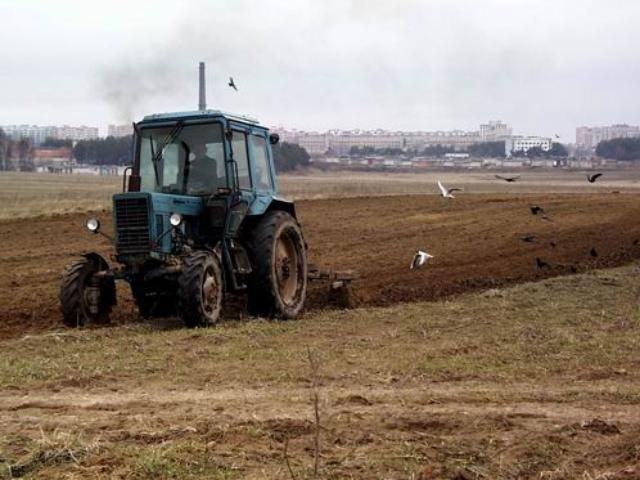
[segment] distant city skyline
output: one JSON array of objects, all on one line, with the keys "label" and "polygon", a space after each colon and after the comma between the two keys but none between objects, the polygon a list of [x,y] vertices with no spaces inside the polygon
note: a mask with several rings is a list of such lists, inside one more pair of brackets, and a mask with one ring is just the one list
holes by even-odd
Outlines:
[{"label": "distant city skyline", "polygon": [[[469,130],[489,118],[505,118],[520,134],[559,135],[564,142],[573,140],[578,125],[640,124],[639,64],[632,60],[640,55],[636,26],[640,21],[640,3],[629,0],[506,1],[502,0],[399,0],[395,3],[352,0],[250,2],[246,0],[188,0],[179,3],[159,0],[97,2],[26,0],[0,3],[0,15],[4,20],[0,36],[4,48],[0,52],[0,124],[98,125],[103,133],[106,126],[138,120],[146,113],[195,109],[197,105],[197,70],[199,60],[207,61],[208,107],[252,115],[265,124],[320,131],[332,129],[443,130]],[[229,75],[234,77],[238,92],[227,86]]]},{"label": "distant city skyline", "polygon": [[[268,126],[273,130],[281,134],[281,140],[299,144],[312,154],[324,153],[333,150],[337,153],[346,153],[351,146],[385,148],[398,148],[419,149],[429,145],[441,144],[463,149],[474,143],[501,140],[508,140],[507,149],[524,150],[533,145],[541,146],[545,149],[549,149],[552,142],[556,141],[568,145],[572,144],[579,149],[594,149],[600,141],[618,138],[640,137],[640,126],[624,124],[581,126],[575,128],[575,137],[570,141],[565,141],[555,135],[549,136],[534,134],[513,134],[512,126],[499,120],[491,120],[472,130],[455,129],[449,130],[402,130],[372,129],[345,129],[333,128],[323,131],[286,128],[279,126]],[[97,127],[83,125],[79,126],[62,125],[62,126],[23,124],[25,125],[0,125],[5,134],[15,139],[28,138],[36,145],[40,145],[46,138],[67,139],[75,141],[102,138],[108,136],[121,137],[133,134],[132,124],[108,124],[106,131],[101,132]]]}]

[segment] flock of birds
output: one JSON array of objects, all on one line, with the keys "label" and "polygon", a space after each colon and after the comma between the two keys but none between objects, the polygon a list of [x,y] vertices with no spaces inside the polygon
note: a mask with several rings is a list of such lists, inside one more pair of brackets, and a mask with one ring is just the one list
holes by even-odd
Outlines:
[{"label": "flock of birds", "polygon": [[[417,250],[410,265],[411,270],[418,269],[426,265],[429,259],[434,258],[432,254],[422,250]],[[455,199],[454,192],[463,192],[462,188],[448,188],[443,185],[441,181],[437,182],[441,197],[448,199]],[[550,222],[554,220],[547,214],[543,208],[538,205],[530,205],[530,211],[532,215],[539,216],[542,220]],[[505,176],[496,174],[494,178],[510,183],[516,182],[521,176]],[[541,269],[551,267],[549,263],[539,257],[535,257],[536,268]],[[597,179],[604,174],[599,172],[594,174],[587,174],[586,176],[588,183],[595,183]],[[522,237],[521,240],[528,243],[533,243],[538,241],[537,237],[531,233]],[[598,258],[598,253],[594,246],[589,252],[591,257]],[[570,265],[569,270],[575,273],[577,270],[575,266]],[[549,245],[553,248],[557,246],[555,242],[551,241]],[[639,241],[635,240],[633,245],[638,245]]]},{"label": "flock of birds", "polygon": [[[429,259],[434,258],[432,254],[418,249],[415,254],[410,265],[411,270],[418,269],[426,265]],[[454,192],[463,192],[462,188],[447,188],[439,180],[437,183],[441,196],[448,199],[455,199]],[[545,212],[543,208],[537,205],[531,205],[530,210],[532,215],[536,216],[540,213],[540,218],[547,221],[553,221]],[[496,174],[495,178],[509,183],[513,183],[520,179],[520,175],[514,176],[505,176]],[[539,270],[550,266],[549,263],[539,257],[536,257],[536,266]],[[589,183],[593,183],[604,174],[600,172],[591,175],[587,174],[587,179]],[[532,243],[537,241],[536,235],[526,235],[520,239],[525,242]],[[238,90],[233,77],[229,77],[228,86],[237,92]],[[596,249],[592,248],[589,254],[594,258],[598,256]],[[549,245],[553,248],[557,246],[552,240]],[[575,267],[571,267],[572,271],[575,271]]]}]

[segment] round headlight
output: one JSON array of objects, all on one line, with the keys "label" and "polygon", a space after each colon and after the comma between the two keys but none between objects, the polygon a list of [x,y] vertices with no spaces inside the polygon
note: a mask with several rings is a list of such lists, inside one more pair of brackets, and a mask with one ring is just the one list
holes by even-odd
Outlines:
[{"label": "round headlight", "polygon": [[86,226],[88,230],[94,233],[97,233],[100,227],[100,223],[98,219],[93,217],[89,218],[86,222]]},{"label": "round headlight", "polygon": [[183,218],[181,214],[177,213],[173,213],[170,217],[170,223],[173,227],[177,227],[181,225]]}]

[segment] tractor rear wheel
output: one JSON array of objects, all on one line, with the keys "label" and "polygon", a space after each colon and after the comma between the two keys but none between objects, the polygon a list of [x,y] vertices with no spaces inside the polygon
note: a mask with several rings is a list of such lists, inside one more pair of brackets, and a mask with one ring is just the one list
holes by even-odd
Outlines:
[{"label": "tractor rear wheel", "polygon": [[180,314],[186,325],[191,328],[196,327],[204,327],[216,324],[220,315],[223,294],[222,271],[220,259],[215,253],[208,251],[198,251],[187,256],[184,260],[182,273],[179,278],[178,298],[180,307]]},{"label": "tractor rear wheel", "polygon": [[59,297],[64,324],[69,327],[78,327],[90,324],[104,324],[109,323],[109,317],[112,307],[115,303],[115,283],[112,277],[98,281],[94,280],[94,274],[100,270],[100,266],[95,262],[87,258],[83,258],[66,267],[62,275]]},{"label": "tractor rear wheel", "polygon": [[291,215],[282,211],[274,211],[266,214],[253,231],[252,247],[250,251],[253,271],[249,282],[248,301],[248,310],[251,315],[289,319],[295,318],[301,311],[305,302],[307,287],[307,269],[306,248],[299,224]]}]

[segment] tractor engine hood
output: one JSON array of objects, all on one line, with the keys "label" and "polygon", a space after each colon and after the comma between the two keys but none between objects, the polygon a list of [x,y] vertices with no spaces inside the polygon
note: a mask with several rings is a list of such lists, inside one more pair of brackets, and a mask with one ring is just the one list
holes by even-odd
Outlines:
[{"label": "tractor engine hood", "polygon": [[[116,193],[113,197],[113,221],[117,256],[147,254],[154,252],[161,254],[170,254],[173,248],[171,231],[172,227],[169,220],[172,214],[177,213],[183,216],[186,223],[190,218],[200,216],[204,210],[203,199],[199,197],[170,194],[145,192]],[[184,225],[176,228],[184,228]]]}]

